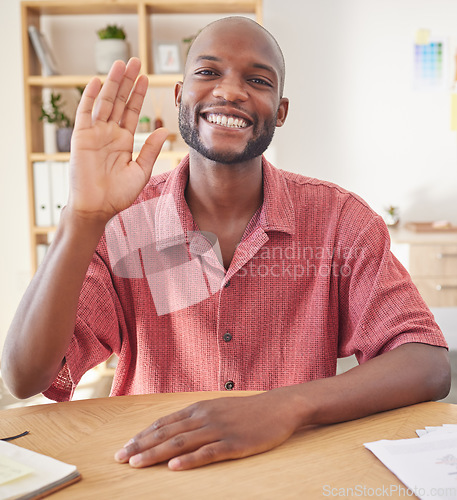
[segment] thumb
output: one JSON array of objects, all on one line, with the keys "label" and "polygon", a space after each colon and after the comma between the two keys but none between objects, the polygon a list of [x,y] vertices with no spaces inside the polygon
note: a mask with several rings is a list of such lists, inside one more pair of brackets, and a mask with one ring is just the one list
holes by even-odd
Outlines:
[{"label": "thumb", "polygon": [[152,133],[147,139],[145,143],[141,149],[136,161],[149,177],[151,174],[153,166],[161,150],[163,145],[169,134],[168,130],[164,128],[159,128]]}]

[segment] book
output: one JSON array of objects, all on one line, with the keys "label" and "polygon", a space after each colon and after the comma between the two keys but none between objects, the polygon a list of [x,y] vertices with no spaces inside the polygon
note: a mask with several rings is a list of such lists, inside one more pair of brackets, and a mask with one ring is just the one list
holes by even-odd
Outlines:
[{"label": "book", "polygon": [[5,500],[20,499],[36,499],[45,497],[56,491],[80,480],[81,476],[76,466],[65,463],[45,455],[26,449],[11,443],[0,440],[0,498]]},{"label": "book", "polygon": [[34,26],[30,25],[28,28],[29,37],[42,67],[45,76],[50,76],[59,74],[55,60],[51,50],[43,34]]}]

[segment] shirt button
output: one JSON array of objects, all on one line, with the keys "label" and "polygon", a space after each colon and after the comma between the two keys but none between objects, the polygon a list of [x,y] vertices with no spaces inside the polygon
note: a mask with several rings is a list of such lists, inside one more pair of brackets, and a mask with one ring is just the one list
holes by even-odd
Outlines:
[{"label": "shirt button", "polygon": [[234,387],[234,382],[232,381],[227,381],[224,385],[225,389],[228,390],[232,390]]},{"label": "shirt button", "polygon": [[227,288],[230,286],[230,280],[229,280],[225,283],[224,287]]},{"label": "shirt button", "polygon": [[232,334],[228,332],[223,335],[223,340],[226,342],[230,342],[232,339]]}]

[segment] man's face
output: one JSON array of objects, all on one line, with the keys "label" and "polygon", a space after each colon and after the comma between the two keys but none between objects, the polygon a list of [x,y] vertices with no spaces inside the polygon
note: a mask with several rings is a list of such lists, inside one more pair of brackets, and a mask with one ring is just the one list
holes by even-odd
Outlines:
[{"label": "man's face", "polygon": [[233,21],[229,23],[217,23],[201,34],[192,47],[187,63],[184,84],[177,87],[177,103],[179,107],[179,127],[184,140],[190,147],[206,158],[219,163],[230,164],[245,162],[261,155],[267,148],[273,138],[275,127],[283,125],[287,112],[287,99],[280,99],[281,65],[277,50],[273,42],[257,27]]}]

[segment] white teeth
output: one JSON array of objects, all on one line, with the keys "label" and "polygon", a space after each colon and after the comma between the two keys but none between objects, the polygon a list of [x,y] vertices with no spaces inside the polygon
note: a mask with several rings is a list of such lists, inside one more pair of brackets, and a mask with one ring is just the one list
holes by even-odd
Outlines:
[{"label": "white teeth", "polygon": [[244,128],[248,126],[248,123],[244,119],[220,114],[207,114],[206,118],[208,122],[213,123],[230,128]]}]

